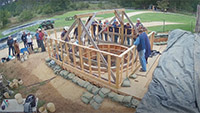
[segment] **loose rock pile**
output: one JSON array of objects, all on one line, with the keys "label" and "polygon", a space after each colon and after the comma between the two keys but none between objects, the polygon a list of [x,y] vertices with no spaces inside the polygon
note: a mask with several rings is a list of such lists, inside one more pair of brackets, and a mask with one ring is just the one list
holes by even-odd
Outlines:
[{"label": "loose rock pile", "polygon": [[[66,79],[69,80],[70,80],[74,83],[80,86],[81,87],[85,88],[87,91],[82,94],[81,98],[82,102],[86,104],[90,104],[94,109],[99,109],[104,99],[107,98],[111,99],[113,101],[118,102],[123,105],[127,107],[136,108],[139,103],[139,101],[131,96],[126,96],[118,94],[114,92],[107,88],[100,88],[94,85],[87,81],[83,80],[74,74],[69,72],[65,70],[62,70],[60,66],[57,65],[55,61],[48,58],[46,60],[46,64],[53,69],[54,73],[61,76]],[[125,83],[130,81],[127,77],[127,81],[126,79]],[[134,78],[136,78],[135,74],[133,77]],[[128,84],[123,84],[126,85]]]}]

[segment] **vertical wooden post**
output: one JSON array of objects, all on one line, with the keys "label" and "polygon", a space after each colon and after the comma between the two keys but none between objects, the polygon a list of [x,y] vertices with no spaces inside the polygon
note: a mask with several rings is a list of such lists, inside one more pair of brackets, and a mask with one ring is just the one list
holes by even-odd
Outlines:
[{"label": "vertical wooden post", "polygon": [[[68,45],[69,44],[65,43],[65,47],[67,55],[66,58],[67,56],[67,63],[70,64],[69,54],[69,50]],[[75,59],[74,58],[74,60],[75,60]]]},{"label": "vertical wooden post", "polygon": [[[121,25],[121,37],[120,35],[121,39],[121,44],[125,43],[124,42],[124,25]],[[122,12],[122,22],[124,22],[124,12]],[[122,24],[121,22],[120,24]],[[120,32],[119,31],[119,33],[120,33]]]},{"label": "vertical wooden post", "polygon": [[81,27],[81,23],[79,19],[78,24],[78,40],[80,45],[82,45],[81,36],[82,31]]},{"label": "vertical wooden post", "polygon": [[63,44],[60,40],[59,44],[60,43],[61,54],[62,66],[63,67],[64,60],[63,53],[62,43]]},{"label": "vertical wooden post", "polygon": [[80,61],[80,66],[83,72],[84,68],[83,61],[83,55],[82,57],[83,53],[82,55],[82,49],[83,48],[79,47],[79,51]]},{"label": "vertical wooden post", "polygon": [[150,39],[151,46],[151,50],[153,50],[153,46],[155,34],[155,32],[153,32],[151,36],[151,41]]},{"label": "vertical wooden post", "polygon": [[[58,60],[59,60],[59,58],[58,47],[57,48],[58,44],[57,39],[55,41],[56,48],[56,52]],[[55,55],[55,57],[56,57],[56,56]]]},{"label": "vertical wooden post", "polygon": [[72,45],[72,49],[73,57],[73,62],[75,68],[76,66],[76,61],[75,52],[74,45]]},{"label": "vertical wooden post", "polygon": [[136,57],[134,53],[135,53],[135,48],[137,47],[133,48],[133,54],[132,52],[133,56],[132,54],[133,59],[132,57],[132,63],[131,72],[135,71],[134,70],[134,63],[135,59],[133,58],[137,58]]},{"label": "vertical wooden post", "polygon": [[101,78],[101,73],[100,60],[100,54],[101,53],[97,52],[97,57],[98,69],[98,77]]},{"label": "vertical wooden post", "polygon": [[122,61],[121,66],[121,67],[120,71],[121,69],[120,73],[121,71],[120,78],[120,84],[122,82],[123,70],[124,60],[124,56],[122,56],[121,59],[122,60],[121,63]]},{"label": "vertical wooden post", "polygon": [[110,85],[111,83],[111,57],[112,56],[108,55],[108,79]]},{"label": "vertical wooden post", "polygon": [[121,59],[118,57],[117,56],[116,63],[116,87],[118,90],[119,86],[119,82],[120,84],[119,79],[119,75],[120,67],[120,63]]},{"label": "vertical wooden post", "polygon": [[50,42],[51,46],[50,44],[52,53],[51,57],[55,56],[54,55],[54,50],[53,43],[53,39],[50,39]]},{"label": "vertical wooden post", "polygon": [[47,46],[48,50],[49,58],[51,57],[50,47],[49,46],[49,42],[47,42]]},{"label": "vertical wooden post", "polygon": [[114,39],[115,35],[115,30],[113,26],[112,30],[113,28],[113,32],[112,41],[115,42],[115,37]]},{"label": "vertical wooden post", "polygon": [[128,52],[128,56],[127,67],[126,73],[126,77],[128,77],[129,66],[130,60],[130,52]]},{"label": "vertical wooden post", "polygon": [[58,39],[57,37],[57,33],[55,29],[54,28],[55,38]]},{"label": "vertical wooden post", "polygon": [[125,42],[128,46],[127,40],[128,42],[127,33],[127,29],[125,29]]},{"label": "vertical wooden post", "polygon": [[132,46],[134,42],[134,40],[133,42],[134,38],[134,28],[132,28]]},{"label": "vertical wooden post", "polygon": [[88,61],[90,74],[92,74],[91,61],[91,57],[90,50],[87,50],[88,53],[87,54]]}]

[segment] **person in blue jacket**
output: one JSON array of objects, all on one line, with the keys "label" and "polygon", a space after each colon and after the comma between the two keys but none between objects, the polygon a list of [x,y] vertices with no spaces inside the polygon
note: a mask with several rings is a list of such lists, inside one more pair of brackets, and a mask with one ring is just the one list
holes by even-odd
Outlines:
[{"label": "person in blue jacket", "polygon": [[134,42],[134,46],[135,44],[137,46],[137,50],[139,54],[139,59],[142,67],[140,71],[142,72],[146,72],[146,64],[145,53],[146,49],[145,38],[145,34],[144,36],[143,31],[141,28],[139,31],[139,35]]},{"label": "person in blue jacket", "polygon": [[142,35],[144,36],[145,40],[145,48],[146,46],[145,53],[145,57],[147,64],[148,62],[148,58],[151,54],[151,48],[149,39],[145,31],[144,33],[143,31]]}]

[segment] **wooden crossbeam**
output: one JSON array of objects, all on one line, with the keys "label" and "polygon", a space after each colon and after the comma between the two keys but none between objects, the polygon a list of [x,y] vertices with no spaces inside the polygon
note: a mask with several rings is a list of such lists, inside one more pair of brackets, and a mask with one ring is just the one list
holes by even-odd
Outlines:
[{"label": "wooden crossbeam", "polygon": [[[125,9],[116,9],[114,10],[107,10],[101,11],[96,13],[96,15],[108,14],[109,13],[114,13],[115,11],[116,10],[120,12],[125,11]],[[76,19],[78,18],[89,17],[93,15],[93,13],[88,13],[86,14],[78,14],[73,17]]]},{"label": "wooden crossbeam", "polygon": [[136,32],[137,34],[137,30],[136,27],[132,22],[128,16],[123,10],[122,12],[125,16],[131,25],[132,25]]},{"label": "wooden crossbeam", "polygon": [[77,20],[75,20],[73,24],[72,23],[72,27],[71,25],[69,29],[67,32],[64,37],[64,40],[66,40],[66,37],[67,39],[69,35],[72,30],[76,25],[77,24]]},{"label": "wooden crossbeam", "polygon": [[[79,18],[80,23],[81,23],[83,28],[88,36],[88,37],[92,43],[93,46],[98,50],[100,50],[96,44],[95,43],[93,39],[90,35],[88,31],[81,20]],[[108,69],[108,64],[103,55],[102,54],[101,52],[100,55],[100,56],[103,62],[106,66]],[[116,80],[116,79],[112,70],[111,71],[111,75],[114,81]]]},{"label": "wooden crossbeam", "polygon": [[[93,13],[93,16],[91,17],[89,22],[87,22],[86,28],[87,32],[90,26],[91,26],[94,19],[96,15],[96,13]],[[82,31],[81,39],[83,39],[84,38],[86,34],[85,31]]]}]

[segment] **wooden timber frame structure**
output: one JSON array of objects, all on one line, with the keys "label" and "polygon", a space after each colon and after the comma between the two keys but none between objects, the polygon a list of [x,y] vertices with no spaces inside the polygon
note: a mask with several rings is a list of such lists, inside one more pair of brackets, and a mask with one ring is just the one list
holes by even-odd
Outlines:
[{"label": "wooden timber frame structure", "polygon": [[[112,53],[108,51],[103,51],[98,48],[101,42],[108,44],[107,46],[108,50],[116,49],[120,49],[120,47],[114,45],[124,45],[124,39],[127,39],[128,36],[132,41],[135,36],[136,30],[133,23],[131,22],[129,18],[126,14],[124,9],[115,9],[117,10],[100,11],[102,12],[74,15],[75,21],[69,29],[64,38],[72,39],[73,38],[70,33],[75,27],[78,23],[78,40],[79,44],[72,43],[72,42],[59,39],[57,35],[56,30],[54,30],[55,38],[50,38],[50,40],[46,43],[48,51],[49,57],[54,60],[62,67],[68,71],[73,73],[87,81],[91,82],[102,87],[106,87],[118,92],[124,79],[128,77],[136,71],[140,65],[138,58],[138,54],[136,50],[136,46],[132,43],[128,46],[126,50],[123,51],[119,54]],[[115,15],[109,23],[110,25],[117,18],[121,25],[124,25],[124,17],[126,17],[131,24],[132,28],[131,29],[132,33],[127,35],[127,28],[124,33],[124,26],[119,27],[119,33],[111,32],[104,30],[109,27],[107,26],[100,31],[97,30],[98,32],[96,36],[97,40],[95,43],[94,38],[96,37],[92,35],[92,23],[96,15],[106,14],[109,13],[114,13]],[[84,45],[82,39],[85,38],[85,40],[89,39],[93,46],[93,48]],[[154,32],[151,32],[148,36],[150,40],[151,46],[153,49]],[[102,34],[108,34],[111,40],[109,41],[104,38],[101,39],[98,37]],[[115,35],[119,35],[119,39],[117,43],[111,44],[110,42],[115,43],[112,39]],[[90,19],[85,23],[80,19],[84,17],[89,17]],[[99,70],[93,70],[92,63],[96,63]],[[115,69],[112,68],[112,61],[115,61]],[[96,55],[94,61],[92,54]],[[103,72],[101,69],[102,66],[105,67]],[[85,66],[85,62],[87,62],[87,67]],[[49,31],[49,35],[51,34]],[[106,72],[105,70],[106,67]]]}]

